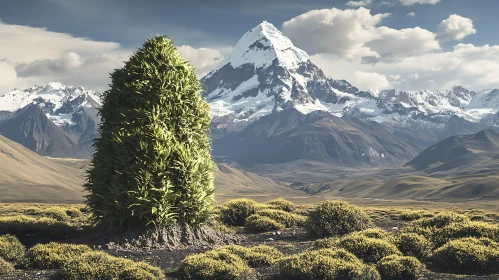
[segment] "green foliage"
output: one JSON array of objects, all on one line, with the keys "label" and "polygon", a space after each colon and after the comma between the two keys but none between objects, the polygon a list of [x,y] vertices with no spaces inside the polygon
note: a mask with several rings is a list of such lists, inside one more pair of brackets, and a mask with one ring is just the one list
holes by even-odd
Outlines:
[{"label": "green foliage", "polygon": [[271,207],[269,208],[281,210],[288,212],[292,212],[296,210],[296,205],[290,201],[287,200],[283,198],[278,198],[266,202],[265,204],[266,204]]},{"label": "green foliage", "polygon": [[52,268],[59,268],[63,265],[65,261],[73,259],[82,254],[92,251],[92,249],[86,245],[68,244],[52,242],[47,244],[38,244],[29,249],[27,254],[27,258],[30,266],[47,269]]},{"label": "green foliage", "polygon": [[56,219],[44,217],[39,219],[33,217],[21,215],[19,216],[10,216],[0,217],[0,233],[17,235],[21,235],[29,233],[37,233],[48,234],[55,237],[58,237],[73,233],[75,232],[75,228],[71,226],[66,223],[58,221]]},{"label": "green foliage", "polygon": [[102,252],[88,252],[65,261],[61,268],[61,274],[65,280],[82,280],[105,279],[134,280],[155,280],[166,279],[163,273],[160,269],[143,262],[136,262],[126,259],[114,257]]},{"label": "green foliage", "polygon": [[415,233],[402,233],[397,237],[396,242],[397,248],[405,255],[415,257],[420,260],[425,260],[430,254],[434,246],[433,246],[432,242],[423,236]]},{"label": "green foliage", "polygon": [[325,201],[314,209],[309,215],[306,226],[311,235],[319,237],[338,236],[344,235],[353,232],[369,228],[372,224],[370,217],[359,208],[358,207],[342,201]]},{"label": "green foliage", "polygon": [[37,216],[51,218],[61,222],[69,222],[70,218],[67,214],[67,209],[65,209],[61,207],[52,207],[48,208],[30,208],[24,209],[24,214],[27,215]]},{"label": "green foliage", "polygon": [[245,227],[245,231],[249,233],[257,233],[266,232],[274,230],[280,230],[285,228],[285,225],[268,217],[262,216],[255,214],[256,215],[252,215],[246,219]]},{"label": "green foliage", "polygon": [[372,229],[368,229],[356,232],[351,233],[349,236],[361,236],[371,238],[380,239],[385,240],[389,242],[394,242],[395,238],[391,233],[386,231],[379,228],[370,228]]},{"label": "green foliage", "polygon": [[410,211],[404,211],[400,213],[399,217],[401,220],[408,221],[412,221],[417,220],[423,218],[430,218],[434,216],[435,215],[433,212],[422,210],[414,210]]},{"label": "green foliage", "polygon": [[246,218],[256,213],[257,202],[249,199],[235,199],[233,200],[227,201],[224,205],[220,210],[221,216],[225,224],[233,226],[244,226]]},{"label": "green foliage", "polygon": [[2,235],[0,238],[0,258],[10,262],[20,263],[24,258],[26,248],[24,246],[15,236],[11,235]]},{"label": "green foliage", "polygon": [[238,256],[242,259],[247,262],[249,266],[253,267],[257,267],[268,266],[275,264],[283,255],[279,250],[273,247],[265,245],[260,245],[250,248],[237,245],[228,245],[216,250],[226,250]]},{"label": "green foliage", "polygon": [[103,105],[99,112],[101,117],[100,136],[95,142],[95,151],[84,188],[90,193],[87,197],[87,203],[97,221],[113,229],[138,228],[151,225],[160,226],[180,221],[195,226],[201,225],[212,219],[214,202],[213,165],[210,153],[210,141],[207,134],[210,124],[209,107],[200,94],[202,87],[196,76],[194,68],[182,57],[169,38],[163,36],[157,36],[146,41],[143,46],[132,55],[123,68],[117,69],[111,74],[112,82],[109,90],[103,93]]},{"label": "green foliage", "polygon": [[435,250],[431,256],[431,261],[433,266],[439,269],[453,273],[474,274],[490,274],[499,273],[499,244],[489,239],[485,238],[475,239],[477,238],[464,238],[462,239],[452,240],[441,247]]},{"label": "green foliage", "polygon": [[467,216],[448,211],[439,213],[432,217],[423,218],[414,222],[414,227],[429,228],[441,228],[449,225],[455,223],[459,223],[469,221],[469,219]]},{"label": "green foliage", "polygon": [[374,264],[378,262],[383,258],[390,255],[401,255],[400,251],[398,250],[396,246],[388,241],[383,239],[371,238],[365,236],[359,235],[354,233],[350,235],[342,237],[338,242],[337,245],[339,248],[343,248],[352,253],[365,262]]},{"label": "green foliage", "polygon": [[214,250],[201,254],[191,255],[182,260],[177,272],[180,279],[199,280],[225,280],[250,279],[253,274],[253,271],[243,259],[227,250]]},{"label": "green foliage", "polygon": [[257,210],[256,213],[258,215],[268,217],[280,223],[285,225],[288,228],[296,226],[300,226],[304,224],[306,220],[306,218],[302,216],[287,212],[282,210],[268,209],[263,209],[261,210]]},{"label": "green foliage", "polygon": [[14,265],[8,262],[1,257],[0,258],[0,275],[6,275],[11,273],[14,272]]},{"label": "green foliage", "polygon": [[377,264],[377,268],[380,274],[382,280],[415,280],[420,278],[424,273],[426,269],[424,265],[417,259],[409,256],[404,256],[392,255],[384,258]]},{"label": "green foliage", "polygon": [[342,249],[323,249],[315,251],[308,251],[281,259],[279,266],[280,276],[284,279],[312,279],[343,280],[359,280],[363,279],[368,280],[373,280],[380,279],[378,272],[372,267],[364,264],[356,257],[352,254]]},{"label": "green foliage", "polygon": [[437,225],[431,221],[427,221],[423,219],[415,222],[412,227],[408,227],[408,231],[418,233],[423,235],[429,239],[438,246],[445,244],[448,240],[470,237],[481,238],[483,237],[498,241],[499,239],[499,225],[480,221],[470,221],[466,216],[460,216],[459,218],[452,221],[440,222],[436,223]]}]

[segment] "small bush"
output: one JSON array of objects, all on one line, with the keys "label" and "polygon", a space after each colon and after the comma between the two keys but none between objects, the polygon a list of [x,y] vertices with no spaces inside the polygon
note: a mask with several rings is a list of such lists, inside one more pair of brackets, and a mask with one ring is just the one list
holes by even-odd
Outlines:
[{"label": "small bush", "polygon": [[37,233],[48,234],[52,236],[63,236],[72,233],[74,233],[75,229],[67,224],[56,220],[57,219],[49,218],[45,217],[38,219],[31,217],[22,215],[20,216],[14,216],[0,217],[0,233],[18,235],[22,235],[28,233]]},{"label": "small bush", "polygon": [[268,217],[257,215],[252,215],[246,219],[245,227],[245,231],[249,233],[257,233],[266,232],[274,230],[280,230],[285,228],[285,225],[282,224]]},{"label": "small bush", "polygon": [[63,265],[64,261],[68,260],[73,259],[82,254],[92,251],[92,249],[86,245],[69,244],[65,244],[61,243],[52,242],[47,244],[38,244],[29,249],[27,255],[28,261],[31,266],[35,267],[48,269],[53,268],[59,268]]},{"label": "small bush", "polygon": [[284,279],[316,279],[341,280],[358,279],[373,280],[380,279],[378,272],[372,267],[365,265],[356,257],[352,254],[342,249],[324,249],[315,251],[308,251],[281,259],[279,263],[279,268],[280,276]]},{"label": "small bush", "polygon": [[423,218],[414,222],[414,227],[425,228],[441,228],[449,225],[455,223],[467,222],[470,219],[466,216],[452,212],[441,212],[432,217],[427,218]]},{"label": "small bush", "polygon": [[414,210],[410,211],[404,211],[400,213],[399,217],[401,220],[408,221],[412,221],[417,220],[423,218],[430,218],[434,216],[435,214],[429,211],[421,210]]},{"label": "small bush", "polygon": [[285,199],[281,198],[277,198],[266,202],[266,204],[270,206],[270,208],[275,209],[282,210],[288,212],[292,212],[296,210],[296,205],[293,203]]},{"label": "small bush", "polygon": [[24,246],[15,236],[11,235],[2,235],[0,238],[0,258],[10,262],[13,262],[17,263],[21,262],[24,258],[26,248]]},{"label": "small bush", "polygon": [[420,260],[425,260],[430,254],[433,248],[433,244],[428,239],[421,235],[414,233],[402,233],[397,237],[396,242],[397,247],[404,255],[409,256],[415,257]]},{"label": "small bush", "polygon": [[328,249],[338,248],[339,241],[340,239],[336,237],[329,237],[327,238],[319,239],[315,241],[314,246],[315,249]]},{"label": "small bush", "polygon": [[206,253],[188,256],[181,262],[177,272],[180,278],[180,279],[201,280],[223,280],[248,279],[253,274],[253,270],[246,264],[246,262],[236,255],[226,250],[214,250]]},{"label": "small bush", "polygon": [[1,257],[0,258],[0,275],[4,275],[12,273],[15,269],[14,270],[14,265],[8,262]]},{"label": "small bush", "polygon": [[114,257],[103,252],[88,252],[66,261],[61,268],[61,273],[65,280],[82,280],[105,279],[147,280],[153,280],[166,279],[163,273],[160,269],[143,262],[136,262],[127,259]]},{"label": "small bush", "polygon": [[50,218],[54,219],[61,222],[69,222],[70,218],[67,214],[67,209],[60,207],[51,207],[47,208],[30,208],[24,209],[23,213],[26,215],[31,215]]},{"label": "small bush", "polygon": [[436,228],[432,233],[432,237],[434,242],[439,246],[445,244],[448,240],[464,238],[468,237],[481,238],[487,238],[498,241],[499,239],[499,225],[476,221],[474,222],[470,221],[468,222],[464,222],[451,224],[441,228]]},{"label": "small bush", "polygon": [[280,223],[285,225],[288,228],[295,226],[300,226],[304,224],[306,219],[305,217],[301,216],[281,210],[269,209],[264,209],[256,212],[257,215],[268,217]]},{"label": "small bush", "polygon": [[390,255],[401,255],[400,251],[399,251],[395,245],[386,240],[366,237],[354,233],[339,239],[337,246],[343,248],[352,253],[365,262],[368,263],[374,264],[378,262],[383,258]]},{"label": "small bush", "polygon": [[236,200],[231,200],[225,203],[224,207],[221,208],[220,211],[223,222],[228,225],[235,226],[244,226],[246,218],[254,214],[255,214],[257,205],[258,203],[255,201],[247,199],[234,199]]},{"label": "small bush", "polygon": [[366,237],[371,238],[386,240],[390,242],[394,242],[395,239],[392,233],[386,231],[379,228],[371,228],[373,229],[368,229],[356,232],[350,234],[350,236],[362,236]]},{"label": "small bush", "polygon": [[453,273],[474,274],[490,274],[499,273],[499,244],[489,239],[485,238],[478,239],[474,238],[464,238],[462,239],[452,240],[434,251],[431,257],[432,266],[445,271]]},{"label": "small bush", "polygon": [[418,259],[408,256],[404,256],[392,255],[384,258],[377,264],[377,268],[380,274],[382,280],[415,280],[420,278],[424,273],[426,268]]},{"label": "small bush", "polygon": [[260,245],[253,247],[249,248],[237,245],[231,245],[225,246],[216,250],[226,250],[238,256],[242,259],[247,262],[249,266],[254,267],[259,267],[272,265],[276,263],[283,255],[279,250],[273,247],[264,245]]},{"label": "small bush", "polygon": [[308,220],[306,226],[311,235],[320,237],[339,236],[351,233],[352,232],[366,229],[372,226],[370,217],[359,208],[346,202],[338,201],[325,201],[314,209],[308,217]]}]

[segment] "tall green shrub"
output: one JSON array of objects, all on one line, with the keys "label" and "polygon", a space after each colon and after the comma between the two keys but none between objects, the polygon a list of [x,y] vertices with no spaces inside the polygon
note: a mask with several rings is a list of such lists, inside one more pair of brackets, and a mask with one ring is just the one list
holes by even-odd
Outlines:
[{"label": "tall green shrub", "polygon": [[194,68],[182,57],[169,38],[162,36],[157,36],[146,41],[143,46],[132,55],[123,68],[117,69],[111,74],[112,82],[109,89],[103,95],[103,105],[101,110],[100,138],[96,139],[92,165],[88,172],[85,189],[90,193],[87,197],[87,203],[97,220],[113,229],[145,227],[152,224],[159,226],[181,221],[194,226],[203,224],[212,217],[214,200],[213,163],[210,154],[210,141],[207,133],[210,123],[209,106],[201,97],[201,85],[196,77]]}]

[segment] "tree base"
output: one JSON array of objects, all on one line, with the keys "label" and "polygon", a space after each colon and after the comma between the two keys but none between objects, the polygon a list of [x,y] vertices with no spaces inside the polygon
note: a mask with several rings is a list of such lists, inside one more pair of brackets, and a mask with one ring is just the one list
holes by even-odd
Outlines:
[{"label": "tree base", "polygon": [[206,248],[206,249],[228,244],[237,244],[244,240],[244,237],[238,235],[220,232],[208,226],[204,226],[198,229],[192,227],[186,224],[176,223],[162,228],[130,231],[123,234],[104,234],[108,238],[101,239],[101,244],[104,249],[124,251],[151,250],[168,250],[172,251],[185,249]]}]

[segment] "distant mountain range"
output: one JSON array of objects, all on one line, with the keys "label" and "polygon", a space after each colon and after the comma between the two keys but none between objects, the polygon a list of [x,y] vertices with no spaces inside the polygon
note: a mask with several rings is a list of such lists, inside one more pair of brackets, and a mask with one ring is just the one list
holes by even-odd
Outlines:
[{"label": "distant mountain range", "polygon": [[[430,91],[360,90],[346,81],[329,78],[312,62],[306,52],[298,48],[276,28],[268,22],[264,22],[245,34],[235,46],[230,56],[200,81],[206,86],[202,96],[210,103],[213,122],[211,131],[214,155],[222,159],[245,165],[274,164],[284,164],[297,161],[321,162],[332,166],[355,167],[386,167],[397,166],[407,163],[428,147],[450,136],[472,134],[485,129],[497,129],[499,125],[499,90],[470,91],[459,86],[448,90]],[[101,104],[100,94],[77,86],[67,86],[56,82],[23,90],[16,89],[0,97],[0,133],[40,154],[55,157],[89,158],[93,152],[92,145],[93,139],[98,136],[99,119],[97,111]]]},{"label": "distant mountain range", "polygon": [[58,83],[50,83],[43,86],[36,86],[23,90],[16,89],[0,97],[0,134],[16,142],[20,143],[41,155],[56,157],[87,158],[93,153],[92,142],[98,135],[98,125],[100,121],[97,115],[97,111],[101,104],[100,97],[96,92],[80,87],[68,86]]}]

